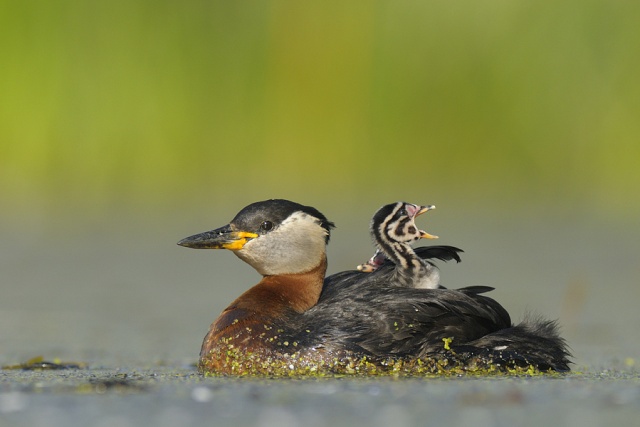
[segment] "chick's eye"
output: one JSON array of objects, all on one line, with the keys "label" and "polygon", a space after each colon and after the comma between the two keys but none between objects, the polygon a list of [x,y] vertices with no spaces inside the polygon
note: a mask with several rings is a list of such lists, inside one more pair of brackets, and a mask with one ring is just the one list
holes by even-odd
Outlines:
[{"label": "chick's eye", "polygon": [[265,231],[270,231],[273,227],[273,223],[269,221],[265,221],[261,224],[260,228]]}]

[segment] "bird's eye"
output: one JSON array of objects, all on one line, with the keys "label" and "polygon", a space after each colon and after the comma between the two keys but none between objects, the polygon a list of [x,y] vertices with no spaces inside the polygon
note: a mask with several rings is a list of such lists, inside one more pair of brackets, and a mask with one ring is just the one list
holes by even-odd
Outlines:
[{"label": "bird's eye", "polygon": [[260,228],[265,231],[270,231],[273,227],[273,223],[270,221],[265,221],[261,224]]},{"label": "bird's eye", "polygon": [[407,216],[408,214],[408,213],[406,209],[403,208],[398,211],[398,215],[403,216]]}]

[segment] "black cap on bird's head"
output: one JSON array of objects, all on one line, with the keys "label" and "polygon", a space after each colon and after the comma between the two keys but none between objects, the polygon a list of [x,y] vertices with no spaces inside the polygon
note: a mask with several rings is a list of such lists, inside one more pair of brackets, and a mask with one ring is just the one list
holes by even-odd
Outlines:
[{"label": "black cap on bird's head", "polygon": [[262,274],[285,274],[305,271],[317,265],[325,253],[325,247],[330,237],[330,231],[335,225],[315,208],[282,199],[272,199],[250,204],[241,210],[229,224],[211,231],[197,234],[181,240],[178,244],[185,247],[204,249],[230,249],[239,257],[251,265]]},{"label": "black cap on bird's head", "polygon": [[326,238],[325,242],[328,243],[330,236],[330,230],[336,226],[326,218],[323,214],[313,207],[303,205],[283,199],[271,199],[266,201],[256,202],[251,204],[242,209],[234,218],[230,223],[241,229],[250,230],[258,230],[264,232],[269,232],[275,227],[281,224],[294,213],[299,212],[311,216],[326,232]]}]

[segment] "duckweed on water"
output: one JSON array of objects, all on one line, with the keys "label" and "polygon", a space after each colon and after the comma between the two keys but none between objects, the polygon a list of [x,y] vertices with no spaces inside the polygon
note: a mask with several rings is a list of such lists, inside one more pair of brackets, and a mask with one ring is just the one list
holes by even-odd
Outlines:
[{"label": "duckweed on water", "polygon": [[443,352],[430,357],[417,359],[383,358],[356,355],[348,352],[332,354],[322,349],[313,349],[301,351],[277,352],[259,349],[252,351],[235,347],[230,339],[223,339],[219,346],[201,359],[197,369],[206,376],[226,375],[249,376],[294,377],[361,376],[416,376],[427,377],[450,376],[486,376],[505,375],[528,376],[541,375],[556,372],[544,372],[518,358],[508,365],[496,363],[488,356],[463,354],[457,354],[449,348],[450,340],[444,340]]}]

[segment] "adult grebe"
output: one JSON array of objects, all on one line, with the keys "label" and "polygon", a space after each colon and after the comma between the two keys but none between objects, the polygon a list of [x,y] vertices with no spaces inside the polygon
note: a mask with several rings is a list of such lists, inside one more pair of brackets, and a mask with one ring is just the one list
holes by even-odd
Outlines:
[{"label": "adult grebe", "polygon": [[568,371],[568,354],[564,340],[558,336],[554,322],[533,320],[512,327],[509,315],[499,303],[481,294],[491,288],[476,287],[459,289],[418,289],[399,286],[389,280],[394,275],[395,265],[386,263],[368,275],[355,270],[338,273],[324,279],[327,265],[326,247],[333,224],[316,209],[285,200],[276,199],[254,203],[242,209],[227,226],[183,239],[177,244],[193,248],[229,249],[263,275],[262,280],[231,303],[211,326],[203,342],[200,354],[199,370],[206,374],[298,375],[340,373],[383,374],[416,374],[486,370],[526,369]]}]

